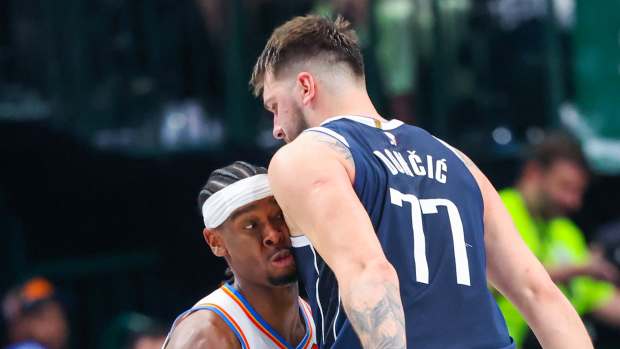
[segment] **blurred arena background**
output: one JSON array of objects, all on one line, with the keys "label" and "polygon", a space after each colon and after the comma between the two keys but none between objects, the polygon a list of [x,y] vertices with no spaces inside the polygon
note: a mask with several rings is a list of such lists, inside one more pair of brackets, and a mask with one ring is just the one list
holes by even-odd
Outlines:
[{"label": "blurred arena background", "polygon": [[[584,207],[574,218],[590,242],[602,225],[620,219],[620,25],[620,1],[614,0],[172,0],[1,0],[0,5],[0,252],[0,291],[4,296],[13,286],[38,275],[50,280],[69,317],[69,348],[118,348],[126,345],[129,332],[168,326],[177,314],[214,288],[224,277],[224,262],[212,256],[201,237],[202,223],[195,198],[211,170],[240,159],[264,165],[280,144],[271,139],[271,117],[251,95],[247,84],[252,66],[272,29],[293,16],[312,12],[328,15],[341,13],[356,25],[364,48],[368,88],[382,113],[417,124],[468,153],[500,188],[510,185],[518,174],[523,147],[540,141],[550,129],[564,128],[579,138],[595,174],[584,201]],[[599,346],[620,347],[620,332],[592,320],[588,323]]]}]

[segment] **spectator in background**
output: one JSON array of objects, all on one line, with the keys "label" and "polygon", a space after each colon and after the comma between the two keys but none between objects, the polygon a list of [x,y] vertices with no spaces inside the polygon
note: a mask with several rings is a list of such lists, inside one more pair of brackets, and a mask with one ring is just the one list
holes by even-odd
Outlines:
[{"label": "spectator in background", "polygon": [[[613,282],[618,282],[619,272],[612,264],[605,260],[601,251],[595,248],[589,249],[582,232],[567,216],[581,208],[583,195],[589,181],[588,166],[579,145],[568,135],[561,133],[550,134],[542,143],[535,147],[525,163],[521,174],[514,188],[507,188],[501,191],[500,195],[512,217],[518,230],[525,242],[546,268],[554,282],[558,285],[581,315],[588,313],[609,324],[620,327],[620,296]],[[518,346],[522,346],[528,334],[527,324],[516,308],[504,298],[498,295],[498,304],[506,319],[509,331]]]},{"label": "spectator in background", "polygon": [[103,333],[99,347],[101,349],[160,349],[164,343],[167,329],[156,319],[141,313],[131,311],[122,313],[115,317]]},{"label": "spectator in background", "polygon": [[135,334],[131,341],[130,345],[126,348],[133,349],[161,349],[165,341],[166,336],[166,332],[163,327],[157,326]]},{"label": "spectator in background", "polygon": [[416,32],[414,27],[415,3],[410,0],[381,0],[376,3],[375,15],[377,26],[377,34],[376,53],[383,84],[390,108],[390,112],[405,122],[415,124],[416,122],[414,113],[417,71]]},{"label": "spectator in background", "polygon": [[[415,30],[414,26],[416,5],[413,0],[376,0],[372,3],[368,0],[317,0],[313,12],[321,16],[334,17],[338,13],[351,22],[359,36],[360,43],[364,52],[367,68],[372,71],[374,63],[378,71],[383,92],[391,114],[397,115],[400,120],[409,123],[415,123],[414,108],[417,72],[417,60]],[[374,46],[370,47],[371,43],[370,30],[371,21],[374,21],[376,33]],[[371,75],[369,85],[374,82]],[[373,52],[368,52],[368,48],[372,48]],[[374,73],[370,71],[366,74]]]},{"label": "spectator in background", "polygon": [[605,256],[618,268],[620,267],[620,219],[618,219],[606,224],[599,228],[595,237],[594,242],[602,248],[605,252]]},{"label": "spectator in background", "polygon": [[62,305],[58,299],[53,285],[46,279],[38,277],[29,280],[9,291],[5,296],[3,302],[3,314],[7,327],[7,333],[9,344],[5,349],[61,349],[66,347],[69,331],[66,315]]}]

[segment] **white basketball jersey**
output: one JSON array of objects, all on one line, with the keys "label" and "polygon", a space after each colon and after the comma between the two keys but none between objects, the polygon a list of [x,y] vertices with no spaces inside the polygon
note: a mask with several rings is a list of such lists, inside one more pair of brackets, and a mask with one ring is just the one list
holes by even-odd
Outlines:
[{"label": "white basketball jersey", "polygon": [[200,310],[206,310],[215,312],[229,327],[239,341],[243,349],[271,349],[275,348],[288,349],[317,349],[315,324],[312,317],[310,307],[303,299],[299,298],[300,312],[305,323],[306,332],[300,343],[293,345],[288,343],[254,310],[246,299],[228,283],[224,285],[199,301],[191,308],[180,315],[174,322],[162,349],[165,349],[172,333],[179,322],[193,312]]}]

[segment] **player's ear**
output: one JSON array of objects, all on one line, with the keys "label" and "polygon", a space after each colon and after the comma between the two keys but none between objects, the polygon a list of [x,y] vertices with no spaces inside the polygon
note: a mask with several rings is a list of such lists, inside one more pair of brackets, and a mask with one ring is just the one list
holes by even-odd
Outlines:
[{"label": "player's ear", "polygon": [[303,105],[308,105],[314,98],[316,94],[316,87],[314,77],[308,72],[301,71],[297,76],[296,82],[299,89],[300,99]]},{"label": "player's ear", "polygon": [[206,228],[203,231],[203,236],[206,242],[209,246],[215,256],[222,257],[226,256],[228,254],[226,249],[222,238],[220,234],[214,230]]}]

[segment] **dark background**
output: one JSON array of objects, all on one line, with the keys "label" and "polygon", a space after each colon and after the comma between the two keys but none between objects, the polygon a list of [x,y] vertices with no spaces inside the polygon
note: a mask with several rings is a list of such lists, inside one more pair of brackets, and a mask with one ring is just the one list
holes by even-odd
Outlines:
[{"label": "dark background", "polygon": [[[122,312],[138,311],[170,324],[176,315],[213,289],[223,278],[224,262],[212,256],[201,237],[202,226],[196,196],[212,170],[240,159],[264,166],[280,144],[270,139],[270,119],[249,92],[247,84],[252,65],[273,28],[292,16],[316,9],[316,1],[102,0],[5,0],[0,3],[0,260],[0,292],[32,275],[45,275],[62,290],[72,324],[71,346],[77,348],[100,348],[111,322]],[[467,152],[499,188],[510,185],[517,176],[524,147],[546,130],[563,126],[560,110],[564,103],[592,105],[580,92],[580,77],[584,74],[579,41],[592,39],[580,25],[579,14],[591,11],[585,1],[576,1],[577,23],[566,30],[552,14],[552,1],[526,1],[509,11],[523,11],[527,2],[548,10],[521,17],[510,27],[492,10],[498,1],[411,1],[415,6],[413,32],[399,40],[416,40],[414,88],[409,92],[412,108],[410,120]],[[619,217],[620,180],[613,169],[597,170],[582,211],[575,218],[590,240],[600,225]],[[369,89],[383,114],[392,115],[391,99],[376,54],[381,38],[375,19],[378,1],[367,1],[365,20],[355,24],[366,29],[365,56]],[[617,116],[609,113],[607,119],[585,119],[593,125],[617,125]],[[602,338],[618,339],[612,330],[599,327]],[[495,136],[506,130],[511,138],[506,142]],[[206,6],[220,6],[209,16]],[[620,138],[620,132],[605,136]]]}]

